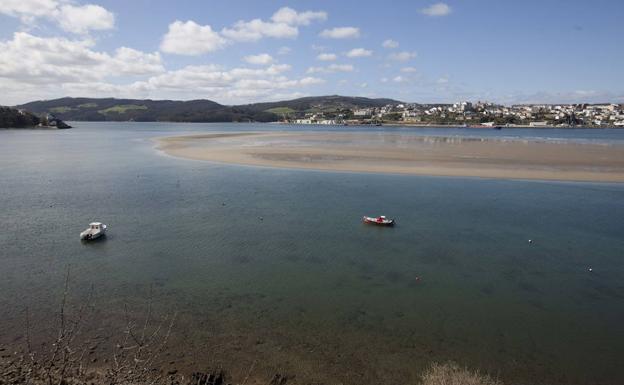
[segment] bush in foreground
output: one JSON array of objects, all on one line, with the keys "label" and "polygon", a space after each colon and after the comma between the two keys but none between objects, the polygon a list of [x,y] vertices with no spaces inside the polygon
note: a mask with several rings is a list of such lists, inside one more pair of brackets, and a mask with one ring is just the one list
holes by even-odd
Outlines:
[{"label": "bush in foreground", "polygon": [[452,363],[441,364],[435,363],[422,375],[422,385],[503,385],[501,382],[485,374],[481,374],[477,371],[471,371],[465,368],[460,367],[456,364]]}]

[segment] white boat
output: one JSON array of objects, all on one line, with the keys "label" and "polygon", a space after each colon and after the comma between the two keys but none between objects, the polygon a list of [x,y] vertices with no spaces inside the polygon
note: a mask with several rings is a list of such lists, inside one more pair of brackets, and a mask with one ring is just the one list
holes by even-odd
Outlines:
[{"label": "white boat", "polygon": [[107,227],[105,224],[98,222],[92,222],[87,229],[80,233],[80,240],[93,240],[105,235]]}]

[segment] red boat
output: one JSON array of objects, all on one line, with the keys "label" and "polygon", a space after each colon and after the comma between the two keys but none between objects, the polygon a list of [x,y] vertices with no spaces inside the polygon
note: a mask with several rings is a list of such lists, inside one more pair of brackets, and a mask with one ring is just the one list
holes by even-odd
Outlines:
[{"label": "red boat", "polygon": [[369,224],[373,224],[383,226],[393,226],[395,222],[394,223],[394,219],[390,219],[385,217],[386,216],[372,217],[364,216],[363,218],[363,222]]}]

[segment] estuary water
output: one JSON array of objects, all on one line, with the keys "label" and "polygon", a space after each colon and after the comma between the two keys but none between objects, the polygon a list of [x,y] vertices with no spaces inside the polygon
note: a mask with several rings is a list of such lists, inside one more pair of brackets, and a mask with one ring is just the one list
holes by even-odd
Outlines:
[{"label": "estuary water", "polygon": [[[113,335],[127,303],[137,312],[150,296],[160,314],[175,311],[179,316],[173,331],[170,365],[187,368],[220,366],[242,379],[253,368],[252,377],[263,378],[277,371],[295,376],[295,383],[415,383],[422,369],[431,363],[451,361],[493,374],[510,384],[624,384],[624,377],[624,184],[572,183],[324,172],[227,165],[168,157],[154,149],[153,137],[206,132],[303,130],[307,127],[241,124],[107,123],[74,122],[71,130],[1,130],[0,139],[0,344],[17,344],[22,342],[25,308],[44,326],[53,325],[66,271],[70,268],[71,299],[82,298],[93,289],[100,317],[90,323],[105,335]],[[359,131],[413,135],[499,138],[505,140],[534,140],[624,143],[624,130],[499,130],[373,127],[314,127],[318,130]],[[93,219],[109,224],[107,240],[89,244],[80,243],[78,235]],[[398,220],[394,229],[361,225],[361,216],[384,214]]]}]

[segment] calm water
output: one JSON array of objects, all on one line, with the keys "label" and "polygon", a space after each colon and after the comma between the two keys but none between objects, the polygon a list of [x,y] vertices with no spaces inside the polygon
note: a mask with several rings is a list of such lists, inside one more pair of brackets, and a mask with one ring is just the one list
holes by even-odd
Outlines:
[{"label": "calm water", "polygon": [[[26,307],[48,320],[60,297],[64,271],[71,265],[73,296],[81,297],[92,283],[106,325],[112,325],[124,303],[143,304],[151,286],[160,311],[179,311],[176,340],[187,354],[179,360],[198,365],[219,364],[244,374],[255,360],[257,376],[277,370],[295,374],[301,382],[356,383],[372,379],[393,383],[413,383],[422,368],[432,361],[454,361],[498,375],[512,384],[624,384],[624,257],[624,185],[518,181],[320,172],[232,166],[172,158],[153,150],[152,137],[182,133],[231,130],[303,130],[299,127],[233,124],[75,123],[75,129],[62,131],[12,130],[0,132],[0,341],[19,341]],[[370,127],[356,130],[436,136],[501,137],[514,140],[552,140],[624,143],[624,130],[506,130],[418,129]],[[109,237],[103,242],[82,245],[77,234],[93,219],[109,224]],[[391,230],[361,225],[361,215],[382,213],[396,218],[399,224]],[[329,127],[324,130],[351,130],[355,128]]]}]

